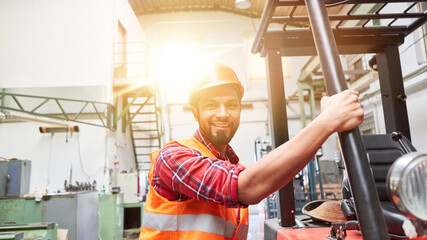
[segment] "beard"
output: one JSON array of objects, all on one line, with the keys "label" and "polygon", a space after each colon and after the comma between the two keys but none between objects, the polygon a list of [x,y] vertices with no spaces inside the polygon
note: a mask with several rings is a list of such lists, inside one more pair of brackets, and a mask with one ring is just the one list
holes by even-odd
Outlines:
[{"label": "beard", "polygon": [[213,139],[208,139],[213,143],[215,143],[224,145],[229,144],[229,143],[233,137],[235,132],[233,132],[227,136],[224,132],[218,132],[216,135],[210,134],[211,136],[209,137]]},{"label": "beard", "polygon": [[229,134],[224,133],[226,132],[221,131],[215,132],[217,133],[212,133],[212,129],[209,125],[208,129],[206,129],[201,125],[199,125],[199,129],[200,129],[204,137],[206,137],[211,143],[215,145],[218,144],[224,145],[229,144],[232,139],[233,138],[235,133],[237,130],[234,125],[231,126],[231,130]]}]

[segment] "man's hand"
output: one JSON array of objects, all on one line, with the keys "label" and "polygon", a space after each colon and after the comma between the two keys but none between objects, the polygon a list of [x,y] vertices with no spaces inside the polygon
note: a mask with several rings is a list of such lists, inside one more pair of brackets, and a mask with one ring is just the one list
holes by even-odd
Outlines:
[{"label": "man's hand", "polygon": [[294,137],[285,143],[276,148],[261,159],[240,173],[238,181],[238,199],[241,204],[256,204],[273,192],[281,188],[291,181],[296,174],[304,168],[324,142],[333,132],[339,132],[352,129],[359,125],[363,122],[364,113],[358,99],[359,95],[356,91],[346,90],[341,93],[328,97],[322,98],[321,103],[322,113],[309,124],[299,133]]},{"label": "man's hand", "polygon": [[360,103],[358,99],[360,94],[356,91],[350,90],[346,90],[330,97],[323,97],[321,100],[321,114],[318,116],[322,118],[330,125],[332,132],[341,132],[345,131],[350,130],[358,126],[363,122],[364,116],[364,112]]}]

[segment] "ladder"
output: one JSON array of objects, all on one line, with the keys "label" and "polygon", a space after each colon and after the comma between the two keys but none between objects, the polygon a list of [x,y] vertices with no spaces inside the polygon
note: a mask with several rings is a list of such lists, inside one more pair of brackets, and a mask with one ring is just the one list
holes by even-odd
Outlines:
[{"label": "ladder", "polygon": [[126,100],[129,106],[128,116],[128,120],[126,124],[129,124],[131,137],[135,156],[136,166],[138,170],[147,171],[151,168],[150,153],[157,150],[161,147],[164,133],[162,121],[162,113],[159,99],[157,93],[151,89],[147,89],[141,94],[130,94],[126,96]]}]

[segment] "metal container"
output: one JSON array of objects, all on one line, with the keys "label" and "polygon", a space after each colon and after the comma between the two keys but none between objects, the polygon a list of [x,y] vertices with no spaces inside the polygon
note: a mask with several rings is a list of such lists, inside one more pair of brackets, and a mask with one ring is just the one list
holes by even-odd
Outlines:
[{"label": "metal container", "polygon": [[98,193],[94,191],[90,192],[83,192],[71,193],[56,195],[48,195],[43,197],[42,221],[47,222],[54,222],[58,224],[58,228],[63,229],[69,229],[69,240],[91,240],[98,239]]},{"label": "metal container", "polygon": [[10,161],[0,161],[0,197],[14,197],[23,196],[29,193],[30,178],[31,168],[31,162],[28,160],[14,160]]}]

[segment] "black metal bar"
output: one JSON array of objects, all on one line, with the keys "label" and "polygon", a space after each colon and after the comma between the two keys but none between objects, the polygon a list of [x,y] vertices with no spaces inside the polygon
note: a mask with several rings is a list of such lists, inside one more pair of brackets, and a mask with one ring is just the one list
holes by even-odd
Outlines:
[{"label": "black metal bar", "polygon": [[[369,38],[376,37],[380,38],[383,37],[403,36],[405,34],[397,30],[395,31],[385,32],[387,31],[379,32],[381,31],[376,32],[370,31],[361,32],[356,32],[356,35],[352,34],[351,35],[352,31],[347,31],[348,28],[342,28],[338,29],[332,29],[333,34],[337,37],[341,37],[342,38],[346,37],[351,38],[355,37],[356,38]],[[265,42],[270,39],[275,39],[273,38],[281,39],[312,38],[312,32],[308,29],[293,29],[291,30],[282,31],[280,30],[270,30],[264,34]],[[364,29],[368,29],[372,27],[367,27]],[[404,29],[407,30],[406,26]]]},{"label": "black metal bar", "polygon": [[379,12],[389,3],[387,2],[383,3],[375,12],[375,14],[379,14]]},{"label": "black metal bar", "polygon": [[[368,240],[376,240],[389,239],[386,225],[375,184],[370,168],[363,142],[358,128],[338,134],[349,178],[357,215],[361,228],[363,239]],[[306,0],[306,4],[315,42],[319,57],[325,81],[326,88],[329,95],[335,94],[344,91],[347,87],[337,48],[327,15],[326,7],[320,0]],[[363,177],[359,177],[361,173],[365,173]]]},{"label": "black metal bar", "polygon": [[392,25],[392,24],[398,20],[398,18],[395,18],[386,26],[391,27]]},{"label": "black metal bar", "polygon": [[416,2],[413,3],[405,10],[404,11],[405,14],[414,6],[418,3]]},{"label": "black metal bar", "polygon": [[[336,40],[340,54],[349,54],[376,53],[385,47],[390,44],[394,44],[401,45],[404,41],[403,36],[398,35],[394,36],[377,36],[340,37],[336,37]],[[280,49],[282,56],[312,56],[317,55],[313,38],[312,37],[290,38],[285,37],[272,38],[266,38],[264,42],[263,49],[260,55],[265,56],[268,49]]]},{"label": "black metal bar", "polygon": [[365,21],[361,26],[363,29],[371,19],[367,19],[369,20],[365,20]]},{"label": "black metal bar", "polygon": [[[376,27],[372,26],[362,28],[358,27],[348,27],[337,29],[332,29],[332,32],[337,35],[337,34],[345,36],[351,36],[374,35],[380,35],[384,34],[389,35],[396,34],[396,35],[400,34],[404,34],[406,35],[410,33],[410,29],[405,26],[393,26],[395,27],[380,26]],[[285,36],[290,36],[294,37],[303,36],[301,37],[311,36],[311,33],[309,29],[290,29],[285,31],[281,31],[273,30],[266,33],[270,35],[271,33],[278,32],[284,32],[280,34],[282,34]],[[418,19],[424,21],[425,23],[425,19]]]},{"label": "black metal bar", "polygon": [[[423,2],[424,0],[377,0],[349,0],[347,1],[342,1],[342,4],[355,4],[374,3],[402,3]],[[304,1],[300,0],[279,0],[277,4],[277,6],[297,6],[306,5],[306,3]],[[328,2],[328,4],[335,4],[332,2]]]},{"label": "black metal bar", "polygon": [[354,4],[349,10],[346,15],[350,16],[352,13],[352,11],[360,4]]},{"label": "black metal bar", "polygon": [[426,18],[420,18],[416,20],[408,26],[407,25],[408,30],[406,34],[404,35],[406,36],[414,31],[420,27],[426,22]]},{"label": "black metal bar", "polygon": [[337,29],[341,27],[340,26],[344,21],[345,20],[340,20],[342,21],[338,21],[340,22],[335,26]]},{"label": "black metal bar", "polygon": [[296,10],[297,6],[293,6],[290,13],[289,14],[289,15],[291,18]]},{"label": "black metal bar", "polygon": [[[268,97],[270,112],[270,127],[272,143],[272,147],[275,148],[289,140],[286,107],[286,99],[285,95],[283,77],[281,55],[277,50],[271,50],[267,52],[266,61],[267,75],[268,93]],[[278,213],[279,225],[284,227],[295,226],[295,208],[293,186],[292,181],[286,185],[286,186],[279,190],[278,203]]]},{"label": "black metal bar", "polygon": [[408,116],[406,102],[406,97],[404,89],[400,60],[399,50],[397,45],[392,45],[385,48],[376,55],[382,100],[385,123],[387,133],[391,133],[395,131],[399,131],[410,140],[411,139]]},{"label": "black metal bar", "polygon": [[255,54],[260,51],[260,49],[264,33],[267,31],[270,22],[269,22],[271,18],[273,15],[276,5],[276,0],[268,0],[263,11],[259,25],[258,30],[255,37],[254,42],[252,46],[251,53]]},{"label": "black metal bar", "polygon": [[[343,21],[348,20],[380,19],[405,18],[405,19],[410,18],[425,18],[427,17],[427,13],[389,13],[387,14],[366,14],[344,15],[329,15],[328,17],[330,21],[335,21],[339,20]],[[292,17],[286,16],[276,16],[278,17],[273,17],[271,21],[273,23],[280,23],[301,22],[308,22],[309,20],[308,16],[296,16]]]},{"label": "black metal bar", "polygon": [[[293,15],[297,7],[298,6],[293,6],[289,14],[289,17],[293,17]],[[287,25],[287,23],[285,23],[283,27],[284,31],[286,29]],[[272,19],[275,17],[270,18]]]}]

